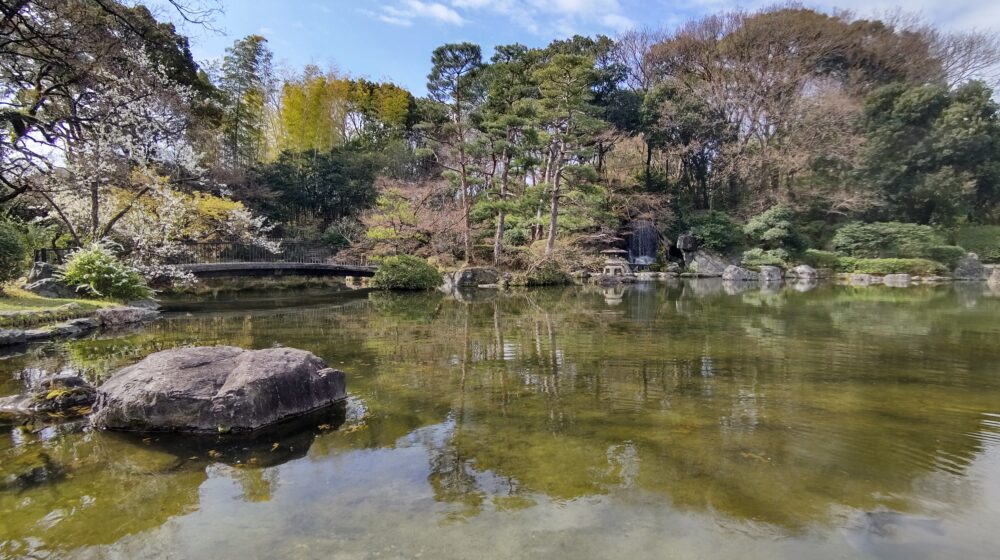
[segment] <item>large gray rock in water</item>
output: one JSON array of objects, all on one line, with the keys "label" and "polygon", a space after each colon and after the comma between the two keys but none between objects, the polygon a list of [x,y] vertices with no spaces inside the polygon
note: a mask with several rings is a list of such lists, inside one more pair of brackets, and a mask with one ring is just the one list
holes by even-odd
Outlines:
[{"label": "large gray rock in water", "polygon": [[723,280],[727,282],[749,282],[758,280],[758,273],[731,264],[730,266],[726,267],[722,275]]},{"label": "large gray rock in water", "polygon": [[761,266],[759,272],[760,281],[767,283],[781,283],[783,275],[781,269],[775,266]]},{"label": "large gray rock in water", "polygon": [[136,364],[120,370],[99,388],[93,423],[101,428],[141,431],[185,431],[204,432],[253,430],[325,407],[346,398],[344,373],[327,367],[323,360],[308,351],[288,348],[249,350],[226,346],[173,349],[152,354]]},{"label": "large gray rock in water", "polygon": [[685,259],[690,270],[699,276],[712,277],[717,277],[722,276],[729,264],[725,260],[718,256],[708,252],[699,250],[692,253],[685,253]]},{"label": "large gray rock in water", "polygon": [[988,276],[988,272],[986,268],[980,261],[978,257],[975,253],[970,253],[958,260],[952,275],[955,280],[985,280]]},{"label": "large gray rock in water", "polygon": [[987,282],[992,286],[996,287],[1000,287],[1000,267],[992,268],[992,272]]}]

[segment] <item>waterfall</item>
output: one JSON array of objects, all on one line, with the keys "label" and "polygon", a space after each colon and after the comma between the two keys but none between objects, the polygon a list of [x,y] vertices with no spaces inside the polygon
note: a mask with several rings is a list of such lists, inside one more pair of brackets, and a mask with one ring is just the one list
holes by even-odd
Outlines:
[{"label": "waterfall", "polygon": [[632,264],[641,267],[646,267],[652,264],[656,261],[657,252],[659,244],[659,234],[653,222],[648,220],[637,220],[632,222],[631,227],[632,232],[629,243],[629,259]]}]

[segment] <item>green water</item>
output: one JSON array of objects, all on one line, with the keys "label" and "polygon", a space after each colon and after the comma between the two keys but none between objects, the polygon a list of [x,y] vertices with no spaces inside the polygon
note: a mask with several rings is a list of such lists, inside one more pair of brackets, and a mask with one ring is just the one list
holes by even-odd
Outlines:
[{"label": "green water", "polygon": [[611,289],[577,288],[470,294],[458,299],[435,293],[414,295],[272,294],[225,299],[175,301],[163,319],[139,330],[32,348],[0,360],[0,395],[18,392],[26,378],[71,369],[97,379],[154,351],[181,345],[224,344],[261,348],[277,344],[309,349],[348,373],[349,400],[346,407],[253,440],[130,437],[84,429],[79,425],[0,427],[0,557],[183,558],[993,558],[1000,556],[1000,294],[980,284],[900,289],[821,286],[812,290],[736,291],[712,280]]}]

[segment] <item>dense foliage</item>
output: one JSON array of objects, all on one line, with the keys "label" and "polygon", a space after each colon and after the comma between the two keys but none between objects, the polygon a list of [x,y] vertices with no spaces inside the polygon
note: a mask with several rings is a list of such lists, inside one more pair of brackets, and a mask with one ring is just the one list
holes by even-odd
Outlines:
[{"label": "dense foliage", "polygon": [[409,255],[398,255],[389,257],[383,260],[371,281],[371,287],[382,290],[425,290],[437,288],[442,285],[442,274],[423,259]]},{"label": "dense foliage", "polygon": [[8,223],[0,222],[0,291],[2,291],[2,284],[10,280],[18,277],[23,267],[26,248],[22,240],[22,236],[16,227]]},{"label": "dense foliage", "polygon": [[955,235],[955,243],[965,249],[978,255],[984,262],[995,263],[1000,263],[1000,225],[984,225],[982,226],[970,226],[959,228]]},{"label": "dense foliage", "polygon": [[139,271],[123,262],[118,258],[109,246],[102,244],[94,244],[76,251],[68,259],[60,275],[61,281],[83,295],[122,300],[131,300],[150,297],[152,293]]},{"label": "dense foliage", "polygon": [[[274,248],[273,236],[331,245],[359,256],[419,255],[447,268],[478,259],[527,272],[558,264],[565,269],[592,264],[602,249],[621,245],[633,221],[653,222],[668,243],[690,231],[706,249],[742,257],[747,266],[833,261],[818,250],[831,249],[852,258],[924,258],[951,266],[965,249],[1000,262],[1000,109],[986,80],[1000,61],[1000,41],[991,33],[947,32],[899,18],[867,19],[787,5],[753,11],[724,11],[666,30],[640,29],[613,38],[574,36],[539,47],[500,44],[489,53],[473,43],[445,43],[429,54],[427,96],[419,98],[392,82],[366,80],[312,65],[276,73],[272,48],[261,34],[237,39],[221,59],[199,68],[183,35],[136,3],[27,0],[13,4],[0,22],[7,46],[0,49],[0,77],[9,109],[0,112],[0,203],[21,223],[44,229],[30,244],[69,248],[110,240],[122,247],[121,257],[149,278],[188,279],[171,265],[185,258],[186,242],[233,241]],[[54,149],[39,152],[33,144],[41,137]],[[169,2],[183,11],[184,0]]]}]

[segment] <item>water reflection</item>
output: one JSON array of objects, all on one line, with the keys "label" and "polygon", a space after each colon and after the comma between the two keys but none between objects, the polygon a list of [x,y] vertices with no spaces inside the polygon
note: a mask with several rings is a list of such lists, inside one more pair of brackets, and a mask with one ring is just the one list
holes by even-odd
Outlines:
[{"label": "water reflection", "polygon": [[[75,432],[47,437],[15,430],[0,447],[0,470],[7,481],[19,465],[39,466],[52,477],[0,490],[0,516],[18,521],[3,527],[1,554],[25,554],[32,550],[72,550],[119,543],[128,535],[146,535],[133,544],[146,552],[170,531],[196,532],[194,519],[224,535],[246,525],[278,523],[279,542],[266,545],[277,552],[292,541],[321,549],[330,530],[352,546],[373,545],[377,528],[384,543],[404,543],[418,531],[428,551],[458,539],[447,527],[465,523],[473,536],[486,525],[503,528],[515,542],[535,530],[530,519],[559,507],[583,517],[631,519],[637,541],[665,533],[652,519],[682,515],[675,525],[703,538],[703,548],[685,540],[691,553],[718,550],[721,534],[736,531],[766,557],[777,553],[763,544],[780,534],[782,554],[819,537],[834,555],[897,546],[896,533],[952,546],[959,533],[997,544],[990,532],[940,522],[974,512],[982,519],[1000,523],[1000,514],[980,496],[1000,475],[978,474],[991,446],[1000,446],[1000,347],[1000,301],[981,285],[889,289],[823,286],[730,290],[722,281],[616,286],[611,299],[602,287],[460,294],[376,294],[292,307],[252,308],[242,301],[218,302],[205,312],[191,306],[133,335],[68,342],[5,361],[10,376],[24,368],[75,369],[97,378],[150,352],[181,344],[227,343],[259,348],[280,344],[310,349],[351,374],[347,428],[335,429],[338,422],[310,421],[309,429],[257,446],[130,441],[105,433]],[[594,530],[590,537],[622,545],[616,537]],[[336,523],[324,512],[333,502],[341,506]],[[295,529],[280,524],[295,518]]]}]

